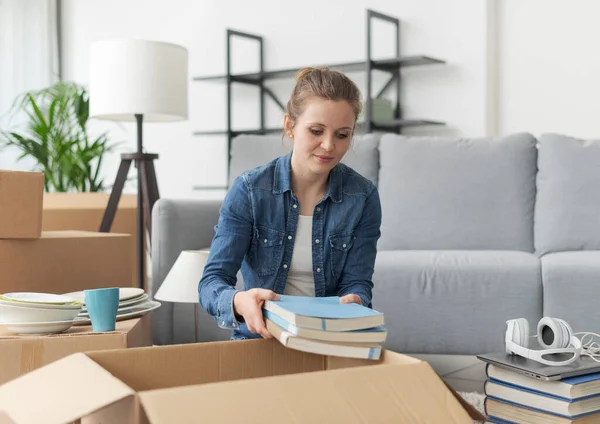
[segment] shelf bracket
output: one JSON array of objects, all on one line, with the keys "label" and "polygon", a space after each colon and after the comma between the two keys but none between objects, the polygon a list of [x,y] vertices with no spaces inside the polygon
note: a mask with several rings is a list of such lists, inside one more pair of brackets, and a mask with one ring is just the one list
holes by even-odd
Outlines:
[{"label": "shelf bracket", "polygon": [[280,107],[282,111],[285,111],[286,107],[283,104],[276,96],[271,89],[263,85],[263,89],[266,95],[267,95]]},{"label": "shelf bracket", "polygon": [[394,75],[392,75],[376,96],[376,98],[381,98],[385,93],[393,84],[396,80],[396,76]]}]

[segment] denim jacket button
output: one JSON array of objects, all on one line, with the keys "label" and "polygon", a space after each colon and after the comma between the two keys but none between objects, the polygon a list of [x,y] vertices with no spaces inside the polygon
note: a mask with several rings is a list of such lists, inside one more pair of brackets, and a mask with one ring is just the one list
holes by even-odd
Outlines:
[{"label": "denim jacket button", "polygon": [[319,208],[318,206],[316,210],[318,211],[316,212],[318,212],[322,211],[321,210],[320,206]]},{"label": "denim jacket button", "polygon": [[315,242],[316,243],[318,244],[320,242],[319,239],[316,239]]},{"label": "denim jacket button", "polygon": [[290,235],[288,235],[288,239],[291,240],[292,238],[292,236]]},{"label": "denim jacket button", "polygon": [[293,207],[294,209],[298,207],[297,206],[296,204],[293,204]]},{"label": "denim jacket button", "polygon": [[283,267],[285,269],[288,267],[287,264],[284,264]]},{"label": "denim jacket button", "polygon": [[319,268],[316,269],[317,273],[320,273],[321,269]]}]

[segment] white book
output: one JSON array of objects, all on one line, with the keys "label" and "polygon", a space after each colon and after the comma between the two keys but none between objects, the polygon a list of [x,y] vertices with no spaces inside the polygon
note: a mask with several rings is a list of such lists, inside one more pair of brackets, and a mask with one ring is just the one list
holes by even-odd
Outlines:
[{"label": "white book", "polygon": [[292,349],[315,354],[375,360],[379,359],[382,349],[380,345],[372,343],[348,343],[328,342],[317,340],[298,337],[286,331],[269,319],[265,319],[267,329],[282,345]]}]

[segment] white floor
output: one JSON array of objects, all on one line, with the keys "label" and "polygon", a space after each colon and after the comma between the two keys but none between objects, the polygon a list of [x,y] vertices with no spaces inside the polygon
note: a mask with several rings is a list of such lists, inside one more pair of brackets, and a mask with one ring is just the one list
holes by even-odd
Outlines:
[{"label": "white floor", "polygon": [[483,393],[483,385],[485,381],[485,364],[474,356],[466,355],[443,355],[421,354],[410,354],[408,355],[422,360],[428,362],[438,375],[457,391],[462,392],[474,392]]}]

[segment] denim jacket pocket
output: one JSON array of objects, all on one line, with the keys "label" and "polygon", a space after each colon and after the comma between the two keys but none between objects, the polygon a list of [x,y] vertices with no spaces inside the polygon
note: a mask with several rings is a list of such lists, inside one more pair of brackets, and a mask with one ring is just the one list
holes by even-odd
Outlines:
[{"label": "denim jacket pocket", "polygon": [[336,279],[340,277],[346,262],[348,252],[352,247],[355,238],[353,234],[337,234],[329,236],[330,251],[331,257],[331,267],[333,275]]},{"label": "denim jacket pocket", "polygon": [[258,226],[254,228],[252,244],[249,254],[249,259],[253,268],[259,276],[267,276],[273,274],[277,269],[283,255],[284,241],[285,233],[278,230],[266,228],[262,226]]}]

